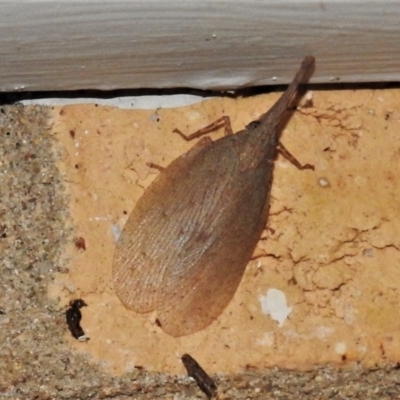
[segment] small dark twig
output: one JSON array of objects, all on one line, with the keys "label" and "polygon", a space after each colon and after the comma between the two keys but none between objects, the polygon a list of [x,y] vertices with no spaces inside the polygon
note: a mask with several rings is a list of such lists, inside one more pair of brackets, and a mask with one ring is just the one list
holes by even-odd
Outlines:
[{"label": "small dark twig", "polygon": [[85,334],[80,324],[81,318],[82,320],[82,315],[80,309],[84,306],[88,305],[81,299],[77,299],[75,300],[71,300],[69,304],[70,308],[66,312],[66,321],[69,329],[73,337],[80,341],[85,341],[90,340]]},{"label": "small dark twig", "polygon": [[186,369],[189,376],[194,378],[199,387],[206,395],[210,399],[216,396],[217,392],[217,386],[213,380],[204,370],[198,363],[197,361],[188,354],[184,354],[181,359]]}]

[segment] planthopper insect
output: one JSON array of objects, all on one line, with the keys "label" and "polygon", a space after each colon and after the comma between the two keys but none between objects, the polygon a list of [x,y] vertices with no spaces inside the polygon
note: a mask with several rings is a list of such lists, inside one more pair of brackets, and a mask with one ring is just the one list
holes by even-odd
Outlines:
[{"label": "planthopper insect", "polygon": [[[159,324],[165,332],[175,337],[191,334],[208,326],[223,312],[235,293],[267,221],[274,163],[278,149],[285,153],[284,147],[279,144],[280,122],[286,110],[298,93],[299,85],[306,82],[313,71],[315,61],[312,56],[306,56],[290,85],[269,111],[237,133],[225,136],[215,141],[200,140],[194,147],[171,163],[161,172],[139,200],[129,217],[117,244],[113,264],[113,280],[116,293],[126,307],[140,313],[144,313],[156,310]],[[298,168],[310,168],[309,164],[303,167],[294,159]]]}]

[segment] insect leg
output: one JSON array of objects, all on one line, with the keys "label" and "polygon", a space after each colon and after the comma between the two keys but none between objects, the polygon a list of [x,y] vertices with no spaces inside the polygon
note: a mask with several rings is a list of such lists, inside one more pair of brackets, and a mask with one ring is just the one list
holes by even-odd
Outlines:
[{"label": "insect leg", "polygon": [[306,169],[310,169],[314,170],[314,166],[310,164],[307,164],[303,165],[287,150],[281,142],[279,142],[278,147],[278,151],[289,161],[299,169],[301,170]]},{"label": "insect leg", "polygon": [[184,140],[189,141],[204,135],[208,133],[213,132],[221,128],[224,128],[225,136],[233,134],[233,133],[229,116],[224,116],[219,118],[210,124],[192,133],[193,134],[186,135],[176,128],[173,132],[179,134]]},{"label": "insect leg", "polygon": [[161,171],[165,169],[165,167],[163,167],[155,163],[151,162],[146,162],[146,165],[151,168],[157,169],[157,170]]}]

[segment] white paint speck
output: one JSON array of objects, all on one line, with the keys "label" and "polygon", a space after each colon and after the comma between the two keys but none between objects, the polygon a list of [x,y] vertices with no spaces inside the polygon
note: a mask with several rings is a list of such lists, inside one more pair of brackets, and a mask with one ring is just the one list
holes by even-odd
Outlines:
[{"label": "white paint speck", "polygon": [[307,91],[307,92],[304,98],[305,98],[306,101],[312,101],[313,97],[313,91],[309,90],[311,91]]},{"label": "white paint speck", "polygon": [[346,354],[346,344],[343,342],[339,342],[335,344],[335,352],[340,355],[342,355]]},{"label": "white paint speck", "polygon": [[264,338],[258,339],[257,340],[257,344],[264,346],[270,347],[274,345],[274,340],[275,342],[274,335],[272,332],[266,332],[263,337]]},{"label": "white paint speck", "polygon": [[357,313],[352,306],[348,305],[344,308],[344,313],[343,318],[346,324],[350,325],[354,325],[356,321],[356,315]]},{"label": "white paint speck", "polygon": [[150,119],[152,122],[156,122],[160,121],[160,117],[156,114],[158,113],[153,113],[152,115],[151,113]]},{"label": "white paint speck", "polygon": [[282,327],[285,321],[292,311],[292,307],[288,307],[286,297],[282,291],[277,289],[272,288],[268,290],[266,296],[260,296],[259,299],[261,304],[262,312],[265,314],[270,316],[274,321],[278,322],[279,327]]},{"label": "white paint speck", "polygon": [[326,178],[322,177],[318,179],[318,183],[320,186],[325,188],[326,187],[330,186],[329,182]]},{"label": "white paint speck", "polygon": [[88,220],[92,222],[93,221],[109,221],[110,219],[110,217],[106,217],[96,216],[94,217],[89,217]]},{"label": "white paint speck", "polygon": [[112,234],[114,238],[114,241],[116,244],[121,234],[121,229],[119,225],[115,224],[113,224],[110,229]]},{"label": "white paint speck", "polygon": [[125,372],[132,372],[136,369],[135,365],[137,364],[134,362],[130,361],[125,364]]},{"label": "white paint speck", "polygon": [[78,148],[79,148],[79,144],[80,146],[79,142],[75,142],[75,147]]},{"label": "white paint speck", "polygon": [[329,336],[334,333],[334,329],[332,327],[324,326],[317,326],[315,329],[315,333],[316,337],[322,340],[326,340],[328,336]]},{"label": "white paint speck", "polygon": [[363,251],[363,255],[366,257],[373,257],[374,255],[374,249],[372,248],[368,248]]}]

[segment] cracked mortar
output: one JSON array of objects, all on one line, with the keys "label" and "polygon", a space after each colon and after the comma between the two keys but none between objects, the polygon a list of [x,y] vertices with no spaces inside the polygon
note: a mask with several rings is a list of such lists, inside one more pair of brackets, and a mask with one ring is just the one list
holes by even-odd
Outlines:
[{"label": "cracked mortar", "polygon": [[[191,353],[208,372],[242,373],[227,386],[237,387],[237,379],[250,382],[256,372],[272,366],[303,369],[330,362],[342,365],[355,361],[367,368],[400,361],[400,341],[398,336],[399,272],[399,168],[400,139],[397,134],[400,120],[400,90],[365,90],[353,92],[315,92],[312,106],[303,107],[294,113],[282,136],[283,143],[301,162],[314,164],[315,172],[298,171],[281,156],[276,162],[271,211],[268,226],[233,300],[221,317],[204,331],[179,339],[170,338],[154,324],[154,316],[138,315],[125,309],[114,294],[111,282],[111,268],[115,237],[138,199],[158,172],[145,166],[148,161],[164,166],[192,146],[171,131],[177,127],[186,132],[195,130],[222,115],[230,115],[235,131],[265,111],[278,98],[275,94],[244,99],[215,99],[177,110],[131,111],[87,105],[47,108],[12,106],[2,111],[1,210],[2,289],[0,293],[1,363],[0,392],[25,398],[28,393],[47,398],[106,397],[113,398],[140,392],[143,398],[160,398],[181,391],[188,381],[135,369],[139,365],[147,370],[185,374],[179,358],[184,353]],[[292,312],[281,328],[262,311],[259,299],[271,287],[284,292]],[[83,297],[89,306],[83,309],[82,326],[91,340],[85,344],[75,341],[67,330],[63,313],[69,299]],[[257,393],[246,382],[232,398],[250,397],[248,390],[264,399],[271,386],[262,379],[281,380],[263,371]],[[75,241],[79,237],[85,238],[86,250],[76,248]],[[311,399],[315,384],[310,383],[308,393]],[[336,377],[342,373],[329,371],[325,373]],[[116,381],[112,375],[124,374]],[[54,166],[57,157],[60,173]]]}]

